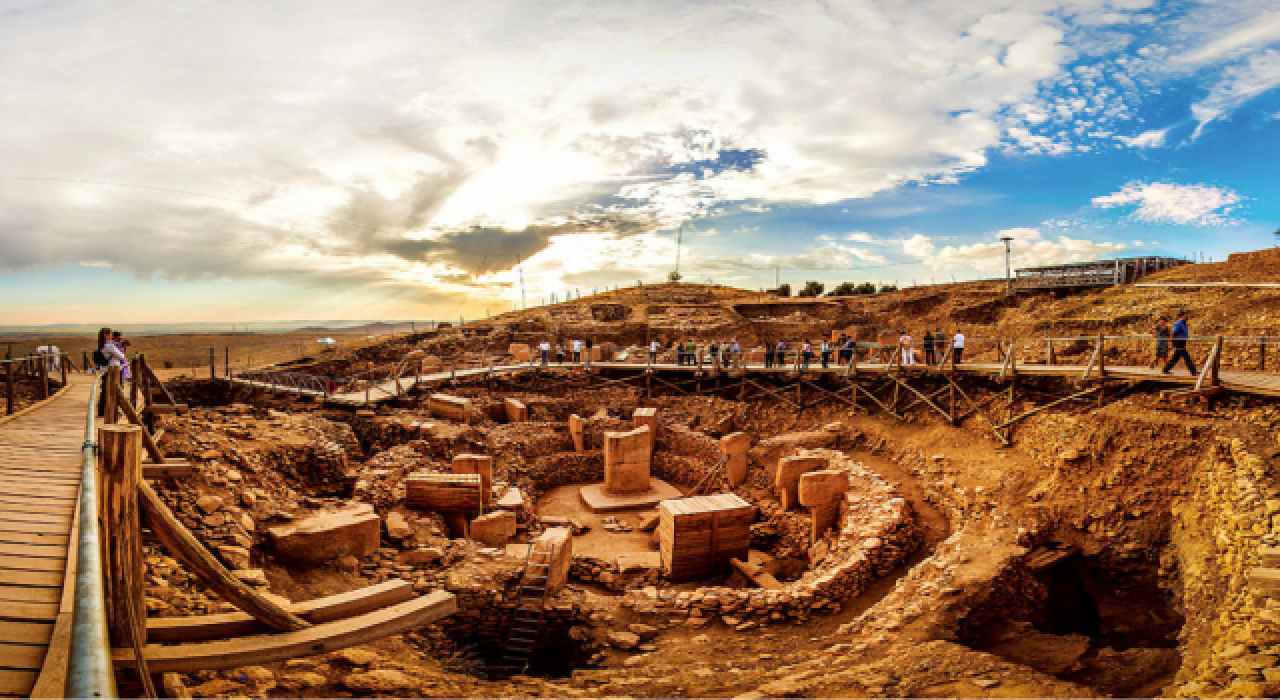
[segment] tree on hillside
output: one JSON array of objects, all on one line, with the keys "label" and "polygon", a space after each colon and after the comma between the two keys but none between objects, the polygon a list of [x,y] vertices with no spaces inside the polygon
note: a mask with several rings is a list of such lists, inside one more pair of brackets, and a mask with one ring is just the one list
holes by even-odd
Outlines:
[{"label": "tree on hillside", "polygon": [[857,294],[867,295],[876,293],[876,287],[875,283],[865,282],[860,284],[854,289]]},{"label": "tree on hillside", "polygon": [[879,293],[891,292],[899,290],[897,284],[882,284],[879,289]]},{"label": "tree on hillside", "polygon": [[781,283],[774,291],[775,295],[779,297],[791,297],[791,288],[789,283]]},{"label": "tree on hillside", "polygon": [[816,297],[821,296],[824,290],[824,284],[820,282],[810,280],[812,281],[807,281],[805,285],[797,295],[800,297]]},{"label": "tree on hillside", "polygon": [[852,296],[858,293],[854,284],[850,282],[844,282],[831,290],[826,296],[831,297],[839,297]]}]

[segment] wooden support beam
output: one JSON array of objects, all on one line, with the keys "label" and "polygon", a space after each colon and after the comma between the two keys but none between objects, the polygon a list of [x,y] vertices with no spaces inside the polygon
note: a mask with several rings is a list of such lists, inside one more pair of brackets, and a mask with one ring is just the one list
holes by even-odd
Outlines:
[{"label": "wooden support beam", "polygon": [[885,403],[866,387],[859,387],[862,388],[863,394],[869,398],[886,413],[901,420],[902,416],[896,413],[888,407]]},{"label": "wooden support beam", "polygon": [[156,463],[144,462],[142,466],[142,478],[147,479],[176,478],[189,478],[194,472],[194,467],[190,461],[182,458],[168,458],[162,463]]},{"label": "wooden support beam", "polygon": [[1002,435],[996,427],[986,415],[984,412],[979,409],[973,401],[963,389],[957,385],[954,386],[961,396],[989,426],[993,433],[1002,444],[1006,446],[1011,445],[1006,436]]},{"label": "wooden support beam", "polygon": [[[917,402],[922,401],[939,413],[945,419],[950,420],[949,413],[935,403],[932,399],[913,387],[905,381],[896,377],[891,378],[899,385],[917,396]],[[897,399],[897,392],[895,388],[895,403]],[[903,412],[905,415],[905,408]]]},{"label": "wooden support beam", "polygon": [[[308,628],[310,624],[233,576],[173,514],[151,487],[143,481],[138,488],[142,510],[150,527],[173,557],[179,561],[222,597],[274,630],[300,630]],[[158,673],[167,669],[153,668]]]},{"label": "wooden support beam", "polygon": [[127,420],[134,425],[142,427],[142,442],[154,464],[163,464],[166,459],[139,415],[127,398],[118,383],[113,386],[117,406],[124,414]]},{"label": "wooden support beam", "polygon": [[[328,652],[407,632],[437,621],[456,612],[456,600],[453,594],[443,591],[436,591],[427,595],[362,615],[285,633],[253,636],[222,641],[167,646],[149,645],[143,650],[152,673],[188,673],[200,670],[218,670],[249,665],[257,665]],[[112,658],[117,667],[134,667],[130,650],[113,649]]]},{"label": "wooden support beam", "polygon": [[[331,596],[315,599],[286,606],[289,611],[313,624],[321,624],[366,613],[413,599],[412,583],[401,579],[392,579],[382,583]],[[172,643],[206,641],[256,634],[263,634],[272,631],[244,612],[222,614],[155,618],[147,621],[147,638],[153,643]]]},{"label": "wooden support beam", "polygon": [[1083,398],[1100,391],[1100,387],[1094,387],[1077,392],[1049,403],[1024,412],[1001,423],[997,428],[1003,429],[1029,417],[1075,399]]},{"label": "wooden support beam", "polygon": [[113,646],[140,645],[146,644],[144,586],[144,562],[141,543],[141,531],[137,492],[141,477],[142,428],[134,425],[106,425],[97,430],[100,449],[98,465],[102,480],[100,536],[103,549],[105,600],[108,617],[108,635]]}]

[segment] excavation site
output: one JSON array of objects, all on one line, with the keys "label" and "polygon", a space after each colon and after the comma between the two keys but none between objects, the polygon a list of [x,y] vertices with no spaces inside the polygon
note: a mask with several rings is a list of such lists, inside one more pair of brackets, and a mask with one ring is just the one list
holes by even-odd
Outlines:
[{"label": "excavation site", "polygon": [[[131,397],[113,371],[101,375],[100,460],[124,465],[101,485],[110,600],[145,611],[145,630],[130,629],[107,607],[121,694],[144,695],[147,680],[168,697],[343,697],[1266,696],[1280,691],[1280,561],[1276,538],[1280,357],[1267,344],[1280,308],[1272,291],[1177,286],[1194,279],[1247,280],[1259,267],[1280,268],[1276,251],[1260,251],[1214,265],[1181,265],[1145,276],[1157,286],[1004,291],[1002,283],[976,282],[849,297],[789,298],[690,283],[633,287],[477,322],[402,333],[362,347],[254,369],[224,365],[219,349],[206,369],[161,382],[143,355],[135,360]],[[1150,368],[1149,318],[1188,310],[1200,331],[1189,344],[1199,372]],[[47,378],[55,407],[89,382],[73,369]],[[140,472],[138,504],[115,505],[131,461]],[[927,330],[946,343],[920,344]]]}]

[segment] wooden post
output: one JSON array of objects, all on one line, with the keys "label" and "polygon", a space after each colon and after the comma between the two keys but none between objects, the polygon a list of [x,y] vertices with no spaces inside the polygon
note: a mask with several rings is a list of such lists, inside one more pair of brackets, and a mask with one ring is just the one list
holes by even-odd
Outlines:
[{"label": "wooden post", "polygon": [[1216,336],[1211,359],[1210,382],[1211,386],[1219,386],[1219,372],[1221,364],[1221,359],[1223,347],[1223,335]]},{"label": "wooden post", "polygon": [[15,386],[13,374],[14,363],[10,360],[5,362],[6,371],[5,375],[6,387],[6,414],[13,414],[15,410]]},{"label": "wooden post", "polygon": [[1266,371],[1266,359],[1268,340],[1268,336],[1264,334],[1260,340],[1259,353],[1260,351],[1259,364],[1259,371]]},{"label": "wooden post", "polygon": [[68,364],[70,364],[69,355],[59,357],[59,364],[61,375],[61,382],[64,387],[67,385]]},{"label": "wooden post", "polygon": [[146,643],[144,587],[144,564],[137,493],[141,478],[141,464],[142,428],[132,425],[107,425],[98,429],[99,455],[99,469],[101,476],[101,540],[103,548],[105,599],[108,616],[108,636],[113,647],[129,646],[136,642],[140,646]]},{"label": "wooden post", "polygon": [[1048,338],[1047,341],[1048,346],[1047,357],[1047,364],[1051,366],[1057,365],[1057,360],[1055,348],[1052,338]]},{"label": "wooden post", "polygon": [[216,370],[216,361],[215,348],[210,347],[209,353],[210,379],[217,379]]},{"label": "wooden post", "polygon": [[105,391],[105,400],[103,418],[105,424],[115,424],[118,420],[119,415],[118,404],[118,397],[121,393],[120,386],[121,369],[117,364],[108,368]]},{"label": "wooden post", "polygon": [[115,388],[117,406],[129,423],[144,428],[141,438],[144,446],[155,464],[164,465],[165,458],[139,414],[125,396],[123,391],[117,384]]},{"label": "wooden post", "polygon": [[134,406],[138,406],[138,398],[140,389],[139,385],[142,381],[141,364],[136,356],[130,362],[132,379],[129,396],[129,400]]},{"label": "wooden post", "polygon": [[41,400],[49,398],[48,373],[48,354],[43,354],[36,357],[37,369],[37,378],[39,383],[38,396]]},{"label": "wooden post", "polygon": [[1105,335],[1099,332],[1098,341],[1098,353],[1097,351],[1098,360],[1097,364],[1099,377],[1106,377],[1105,356]]},{"label": "wooden post", "polygon": [[87,351],[82,351],[83,371],[87,373],[90,367],[89,354]]}]

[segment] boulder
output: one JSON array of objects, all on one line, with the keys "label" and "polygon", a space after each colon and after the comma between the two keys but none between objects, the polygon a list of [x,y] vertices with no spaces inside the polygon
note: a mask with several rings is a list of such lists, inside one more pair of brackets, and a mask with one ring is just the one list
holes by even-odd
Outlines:
[{"label": "boulder", "polygon": [[392,669],[381,669],[360,673],[351,674],[342,679],[342,685],[351,691],[368,694],[397,695],[414,686],[414,682],[412,678],[400,671]]},{"label": "boulder", "polygon": [[627,650],[635,649],[639,644],[641,640],[640,636],[632,632],[611,631],[607,633],[607,642],[616,649]]},{"label": "boulder", "polygon": [[250,555],[249,550],[243,547],[227,545],[218,545],[214,548],[219,557],[226,566],[231,569],[248,569],[250,566]]},{"label": "boulder", "polygon": [[402,513],[394,510],[387,514],[384,523],[389,537],[394,540],[402,540],[414,535],[414,529]]},{"label": "boulder", "polygon": [[279,557],[283,560],[300,563],[318,563],[345,556],[363,557],[371,555],[378,549],[382,522],[370,504],[353,504],[342,508],[315,514],[284,525],[268,528],[267,532]]}]

